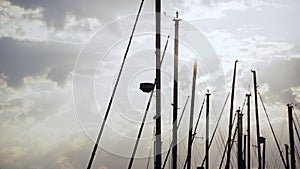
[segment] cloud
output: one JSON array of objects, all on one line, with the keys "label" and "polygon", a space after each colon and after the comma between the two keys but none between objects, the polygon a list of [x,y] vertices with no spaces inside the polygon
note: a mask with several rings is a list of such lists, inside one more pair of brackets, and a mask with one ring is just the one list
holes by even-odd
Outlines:
[{"label": "cloud", "polygon": [[295,97],[295,99],[299,105],[300,101],[300,86],[295,86],[297,87],[292,87],[291,89],[292,93]]},{"label": "cloud", "polygon": [[177,0],[173,0],[173,3],[176,9],[178,9],[183,15],[182,17],[187,20],[202,19],[219,19],[225,17],[232,12],[243,12],[251,9],[260,10],[263,8],[272,6],[273,7],[283,7],[287,5],[277,3],[272,1],[268,1],[248,0],[245,1],[233,0],[226,1],[224,0],[208,1],[190,0],[181,1]]},{"label": "cloud", "polygon": [[[93,146],[92,140],[96,137],[103,113],[106,107],[111,87],[107,76],[114,80],[115,76],[113,68],[118,70],[120,53],[124,52],[125,41],[112,50],[103,67],[106,71],[100,72],[96,90],[93,85],[94,66],[98,64],[98,56],[104,54],[115,41],[128,36],[132,26],[130,18],[114,23],[112,27],[107,27],[95,42],[95,46],[90,47],[82,59],[81,71],[71,74],[79,77],[73,87],[70,76],[80,45],[105,22],[136,12],[138,1],[125,2],[78,1],[41,1],[35,0],[21,1],[14,0],[10,1],[1,1],[0,62],[0,128],[1,132],[0,145],[0,163],[2,168],[85,168]],[[236,95],[236,105],[240,105],[245,92],[252,79],[250,69],[255,68],[258,74],[259,91],[263,94],[270,115],[277,131],[285,130],[285,117],[282,113],[285,109],[285,102],[299,102],[299,79],[297,74],[300,65],[297,44],[289,39],[272,38],[277,30],[277,26],[289,26],[291,24],[277,24],[284,20],[290,23],[285,15],[279,20],[265,22],[275,17],[274,13],[281,14],[275,8],[281,9],[282,5],[266,1],[181,1],[177,7],[182,9],[186,19],[203,18],[213,18],[219,21],[211,25],[206,34],[219,56],[214,58],[215,54],[213,49],[209,44],[195,43],[194,47],[209,64],[209,70],[214,78],[225,76],[227,84],[222,89],[226,90],[230,89],[234,59],[239,59]],[[138,79],[132,83],[132,75],[136,73],[136,66],[144,67],[143,63],[151,63],[153,54],[153,38],[134,38],[138,44],[133,45],[132,51],[138,51],[134,57],[127,59],[132,62],[125,66],[127,73],[122,78],[121,86],[117,91],[119,98],[115,100],[112,112],[94,163],[95,168],[124,168],[128,163],[128,158],[119,157],[130,154],[132,149],[143,112],[129,110],[129,104],[138,104],[139,108],[143,109],[148,95],[139,93],[139,98],[137,102],[129,103],[129,92],[138,93]],[[152,120],[143,132],[146,139],[138,151],[139,158],[148,154],[149,142],[152,133]],[[169,114],[165,113],[163,124],[164,140],[164,147],[168,147],[169,140],[168,136],[170,127],[168,121]],[[187,70],[181,69],[182,84],[189,91],[191,79]],[[263,135],[270,137],[265,117],[261,116]],[[146,159],[135,160],[135,168],[145,168]],[[80,103],[79,108],[80,114],[76,117],[73,106],[73,96],[75,97],[75,106]],[[166,112],[171,110],[170,101],[171,95],[165,98]],[[142,32],[147,29],[144,25],[150,25],[148,20],[139,25],[138,31]],[[192,62],[186,58],[182,63],[186,64],[187,68],[191,68]],[[168,1],[164,2],[164,8],[173,12],[174,6],[167,7]],[[141,52],[143,46],[151,46],[151,51]],[[298,34],[283,27],[286,31],[296,38]],[[169,59],[170,65],[166,64],[168,71],[172,71],[172,63]],[[153,80],[153,72],[143,78]],[[208,77],[202,77],[198,85],[203,88],[202,82]],[[153,103],[149,119],[151,120],[154,110]],[[72,88],[80,92],[72,96]],[[214,109],[218,109],[218,103],[213,102]],[[204,64],[200,66],[200,72],[204,71]],[[85,127],[88,133],[84,133],[81,127]],[[260,32],[263,28],[271,33]],[[80,126],[77,118],[85,124]],[[85,79],[89,79],[90,84],[86,85]],[[134,119],[134,123],[129,120],[123,117]],[[96,106],[95,102],[101,104],[100,108]],[[260,115],[264,114],[260,106]],[[286,141],[284,132],[282,141]],[[98,98],[94,99],[95,90]],[[235,14],[239,19],[231,17]],[[231,26],[226,27],[225,21]],[[170,82],[166,87],[172,87]],[[215,148],[213,154],[219,150]],[[272,144],[270,150],[274,149]],[[201,43],[206,39],[202,38]]]},{"label": "cloud", "polygon": [[20,40],[25,40],[42,42],[47,41],[56,41],[60,42],[69,43],[80,44],[86,41],[89,37],[93,33],[101,26],[97,18],[93,17],[82,18],[82,17],[79,18],[72,14],[66,14],[57,18],[63,19],[63,24],[60,29],[48,24],[44,19],[43,14],[44,9],[40,7],[26,9],[23,7],[15,5],[8,1],[3,1],[0,5],[0,11],[3,11],[0,15],[1,20],[0,23],[1,27],[0,36],[1,38],[6,37],[15,39]]},{"label": "cloud", "polygon": [[[57,83],[43,77],[38,76],[34,77],[28,76],[24,78],[24,86],[18,89],[14,89],[4,84],[2,85],[1,89],[1,93],[5,95],[0,97],[1,101],[1,118],[2,116],[1,125],[4,126],[13,124],[27,127],[31,127],[37,124],[42,122],[50,116],[61,113],[66,110],[66,107],[72,107],[72,98],[70,94],[71,93],[70,89],[66,90],[58,86]],[[68,88],[70,84],[66,84],[66,89]]]},{"label": "cloud", "polygon": [[0,57],[0,69],[1,73],[5,75],[8,85],[16,87],[22,85],[24,77],[28,76],[32,76],[44,74],[48,74],[50,79],[52,79],[62,85],[67,76],[71,71],[76,57],[79,50],[76,46],[72,45],[59,43],[49,42],[40,43],[36,42],[24,41],[20,41],[7,38],[2,38],[0,41],[0,48],[1,52]]},{"label": "cloud", "polygon": [[38,76],[32,77],[28,76],[24,78],[24,87],[15,89],[10,87],[5,84],[5,78],[2,83],[0,91],[1,95],[0,99],[1,117],[0,129],[2,137],[0,139],[0,161],[1,167],[8,168],[29,168],[32,166],[36,168],[68,168],[72,167],[77,168],[81,168],[78,163],[74,164],[74,160],[70,161],[70,156],[67,152],[78,152],[83,150],[83,147],[87,145],[88,141],[77,122],[76,116],[74,112],[71,92],[70,81],[63,87],[45,77]]},{"label": "cloud", "polygon": [[211,42],[217,53],[217,54],[221,56],[224,69],[225,73],[231,70],[232,66],[228,67],[228,65],[233,65],[234,60],[238,59],[248,65],[247,67],[253,66],[258,63],[265,62],[263,63],[269,62],[273,59],[279,58],[286,59],[293,58],[297,58],[300,56],[296,53],[294,53],[294,45],[288,42],[284,41],[272,41],[265,37],[261,35],[254,35],[240,38],[233,35],[229,32],[222,30],[216,30],[206,34],[210,42]]},{"label": "cloud", "polygon": [[[25,1],[11,0],[10,2],[13,4],[24,7],[25,9],[29,9],[42,8],[42,14],[44,19],[48,25],[53,26],[57,28],[63,28],[65,24],[65,19],[64,21],[65,16],[70,14],[75,16],[75,17],[80,19],[94,17],[98,19],[106,22],[116,18],[118,16],[123,16],[131,14],[136,13],[140,1],[137,0],[128,2],[121,2],[117,0],[109,1],[104,1],[86,0],[88,1],[75,0],[59,1],[61,0],[46,1],[32,0],[24,2]],[[144,8],[151,8],[150,4],[146,4],[148,5]],[[118,9],[118,13],[115,12],[114,9]]]}]

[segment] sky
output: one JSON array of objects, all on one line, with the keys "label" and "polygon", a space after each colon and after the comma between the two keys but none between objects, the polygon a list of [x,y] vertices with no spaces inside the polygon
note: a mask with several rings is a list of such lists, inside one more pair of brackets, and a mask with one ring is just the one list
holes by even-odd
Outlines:
[{"label": "sky", "polygon": [[[0,0],[0,169],[28,168],[33,169],[78,169],[86,167],[116,80],[139,6],[140,1],[66,0],[41,1],[37,0]],[[289,144],[287,114],[287,104],[291,103],[294,107],[294,118],[300,120],[300,37],[299,28],[300,2],[295,0],[164,0],[162,4],[162,49],[170,35],[165,57],[162,63],[162,132],[164,157],[171,140],[172,110],[174,18],[175,12],[179,12],[179,58],[179,114],[183,111],[184,104],[191,94],[192,74],[194,60],[198,63],[194,119],[196,119],[207,90],[211,93],[210,135],[214,128],[227,94],[231,91],[231,86],[234,63],[238,59],[237,70],[234,110],[247,108],[243,106],[246,93],[251,93],[251,107],[254,108],[253,85],[251,70],[255,70],[257,75],[258,90],[264,103],[282,150],[285,144]],[[142,120],[149,95],[139,90],[139,82],[153,82],[155,77],[155,35],[154,0],[146,0],[133,38],[104,132],[92,168],[101,169],[118,169],[128,165],[129,160],[137,133]],[[148,156],[153,154],[153,133],[155,109],[155,103],[153,98],[133,168],[146,168]],[[267,138],[266,168],[284,168],[262,106],[259,99],[259,110],[261,135]],[[216,138],[212,145],[210,163],[212,168],[218,168],[228,131],[229,101],[222,115]],[[205,117],[201,116],[193,151],[192,167],[198,166],[204,155]],[[179,130],[179,166],[186,156],[189,112],[191,104],[189,99]],[[251,162],[253,168],[257,167],[257,157],[254,145],[251,153],[255,156]],[[252,131],[255,131],[255,117],[252,109],[251,123]],[[295,133],[296,147],[300,150],[300,141]],[[255,146],[255,133],[251,133],[252,142]],[[295,119],[295,126],[300,130],[300,125]],[[300,159],[296,157],[298,166],[300,166]],[[237,162],[234,154],[231,161]],[[149,165],[153,168],[153,157]],[[232,151],[236,152],[235,145]]]}]

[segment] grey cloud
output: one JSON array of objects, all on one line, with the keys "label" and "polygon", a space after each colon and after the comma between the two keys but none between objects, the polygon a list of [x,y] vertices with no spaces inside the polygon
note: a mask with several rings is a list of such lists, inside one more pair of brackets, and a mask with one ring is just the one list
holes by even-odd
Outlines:
[{"label": "grey cloud", "polygon": [[[109,21],[116,18],[117,16],[121,16],[128,15],[136,13],[140,2],[139,0],[129,1],[124,1],[112,0],[108,1],[86,0],[85,1],[79,0],[63,0],[65,1],[57,0],[46,1],[32,0],[27,1],[15,0],[11,0],[12,3],[21,6],[25,8],[29,8],[34,9],[39,7],[43,8],[43,16],[49,25],[53,25],[61,29],[64,25],[64,19],[66,14],[70,13],[80,18],[83,17],[95,17],[100,18],[105,21]],[[146,3],[148,7],[151,9],[152,5]]]},{"label": "grey cloud", "polygon": [[239,38],[243,38],[254,34],[258,35],[262,35],[266,37],[272,41],[286,41],[299,44],[299,36],[298,32],[299,22],[295,22],[295,18],[293,16],[299,16],[299,11],[297,7],[299,6],[299,1],[290,1],[275,5],[267,5],[260,8],[250,8],[246,11],[233,11],[229,10],[223,12],[227,15],[219,19],[212,20],[212,19],[193,20],[192,22],[196,24],[200,28],[208,32],[212,31],[210,30],[221,29],[226,30],[236,37]]},{"label": "grey cloud", "polygon": [[[296,87],[300,85],[300,81],[299,77],[300,67],[299,68],[300,63],[300,59],[294,58],[293,58],[289,60],[277,59],[273,59],[270,63],[266,64],[267,63],[261,63],[256,66],[260,68],[259,69],[257,75],[258,79],[258,83],[262,85],[262,84],[267,83],[269,86],[269,91],[265,94],[268,96],[269,100],[270,101],[274,102],[275,101],[283,102],[283,104],[292,102],[296,103],[295,97],[296,96],[292,94],[291,87]],[[278,93],[275,96],[274,93]]]},{"label": "grey cloud", "polygon": [[0,41],[0,48],[1,52],[0,57],[0,70],[6,77],[8,85],[16,87],[22,85],[23,78],[27,76],[32,76],[37,75],[48,74],[48,77],[54,81],[58,82],[59,84],[63,84],[68,74],[71,72],[77,55],[78,49],[77,47],[72,45],[52,42],[43,42],[43,43],[24,41],[20,41],[7,38],[2,38]]}]

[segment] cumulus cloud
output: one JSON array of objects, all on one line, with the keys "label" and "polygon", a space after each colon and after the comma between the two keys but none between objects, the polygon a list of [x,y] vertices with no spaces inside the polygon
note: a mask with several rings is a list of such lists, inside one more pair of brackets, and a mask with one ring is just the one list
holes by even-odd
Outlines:
[{"label": "cumulus cloud", "polygon": [[174,3],[175,8],[179,9],[179,11],[183,13],[183,18],[188,19],[186,20],[201,19],[219,19],[224,17],[228,15],[228,13],[233,12],[240,12],[245,11],[251,9],[260,10],[263,8],[272,6],[273,7],[283,7],[287,5],[285,5],[271,1],[246,0],[246,1],[231,0],[227,1],[223,0],[210,1],[188,0],[185,1],[173,0],[173,5]]},{"label": "cumulus cloud", "polygon": [[292,90],[292,94],[295,95],[295,100],[298,102],[296,103],[300,103],[300,86],[295,86],[297,87],[292,87],[291,90]]},{"label": "cumulus cloud", "polygon": [[63,84],[66,77],[72,70],[77,54],[79,50],[76,46],[68,44],[49,42],[40,43],[27,41],[21,41],[15,40],[8,38],[2,38],[0,41],[1,54],[0,55],[0,69],[1,73],[5,75],[8,85],[15,86],[15,87],[20,86],[23,82],[23,78],[27,76],[32,76],[44,74],[48,74],[49,78],[54,80],[61,84]]},{"label": "cumulus cloud", "polygon": [[64,25],[59,29],[51,25],[48,25],[44,18],[44,14],[43,12],[45,9],[41,7],[31,8],[27,9],[23,7],[15,5],[8,1],[3,1],[0,5],[0,9],[1,13],[0,16],[1,20],[0,22],[1,26],[0,37],[6,37],[15,39],[20,40],[25,40],[42,42],[47,41],[57,41],[67,43],[81,44],[87,40],[91,34],[95,32],[100,26],[99,20],[93,17],[79,18],[72,14],[66,14],[57,18],[63,19]]}]

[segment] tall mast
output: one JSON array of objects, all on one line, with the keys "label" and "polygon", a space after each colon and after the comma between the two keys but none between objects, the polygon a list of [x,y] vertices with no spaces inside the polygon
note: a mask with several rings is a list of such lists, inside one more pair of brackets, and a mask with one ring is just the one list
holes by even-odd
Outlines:
[{"label": "tall mast", "polygon": [[290,144],[291,160],[291,169],[296,169],[295,153],[295,147],[294,138],[293,123],[292,111],[293,107],[291,104],[286,105],[288,106],[288,115],[289,131]]},{"label": "tall mast", "polygon": [[193,74],[192,91],[191,105],[190,112],[190,117],[189,128],[188,143],[188,147],[187,164],[187,169],[191,169],[191,154],[192,146],[193,130],[193,122],[194,108],[195,92],[195,88],[197,72],[197,63],[195,59]]},{"label": "tall mast", "polygon": [[266,167],[265,163],[266,165],[265,160],[266,156],[265,158],[266,146],[266,138],[264,137],[260,137],[260,144],[263,144],[263,154],[262,158],[263,156],[262,165],[263,163],[262,168],[265,169],[265,165]]},{"label": "tall mast", "polygon": [[177,134],[178,136],[177,125],[178,107],[178,41],[179,23],[180,19],[178,17],[178,10],[176,13],[176,18],[174,18],[175,24],[175,30],[174,49],[174,76],[173,101],[173,129],[172,134],[173,132],[172,147],[172,169],[177,169]]},{"label": "tall mast", "polygon": [[225,169],[229,169],[230,163],[231,148],[231,144],[229,143],[231,143],[232,131],[232,124],[233,126],[232,122],[233,114],[234,95],[235,83],[236,71],[237,61],[238,63],[237,59],[235,62],[234,69],[232,85],[231,100],[230,110],[229,125],[228,137],[227,144],[228,145],[227,158]]},{"label": "tall mast", "polygon": [[246,153],[247,139],[247,135],[246,134],[242,135],[244,136],[243,145],[243,160],[244,164],[243,162],[244,166],[244,169],[246,169]]},{"label": "tall mast", "polygon": [[259,121],[258,107],[257,94],[257,87],[256,76],[256,72],[253,70],[252,70],[254,82],[254,90],[255,108],[256,122],[257,138],[257,142],[258,158],[258,169],[262,169],[261,166],[261,155],[260,140],[259,142],[260,136]]},{"label": "tall mast", "polygon": [[[250,98],[251,94],[246,94],[247,98],[247,168],[250,169],[251,169],[251,144],[250,140],[251,136],[250,137],[251,131],[250,133],[251,128],[250,115]],[[245,158],[244,160],[246,160]],[[246,151],[245,152],[246,154]]]},{"label": "tall mast", "polygon": [[237,124],[238,130],[238,156],[237,154],[238,158],[238,169],[243,169],[243,151],[242,149],[243,145],[242,147],[243,142],[242,138],[243,134],[243,127],[242,129],[243,123],[242,124],[243,120],[243,114],[242,114],[240,109],[237,110],[238,118]]},{"label": "tall mast", "polygon": [[155,162],[155,169],[160,169],[161,167],[161,148],[162,150],[161,141],[161,90],[161,63],[161,50],[160,52],[161,46],[161,0],[156,0],[155,4],[155,8],[156,14],[155,12],[156,24],[156,72],[156,117],[155,115],[156,121],[156,143],[155,150],[156,155]]},{"label": "tall mast", "polygon": [[205,147],[206,151],[205,155],[206,153],[205,159],[206,157],[205,161],[206,159],[205,168],[208,169],[209,169],[209,97],[211,94],[209,92],[208,90],[206,96],[207,97],[206,102],[206,138],[205,136],[206,140]]}]

